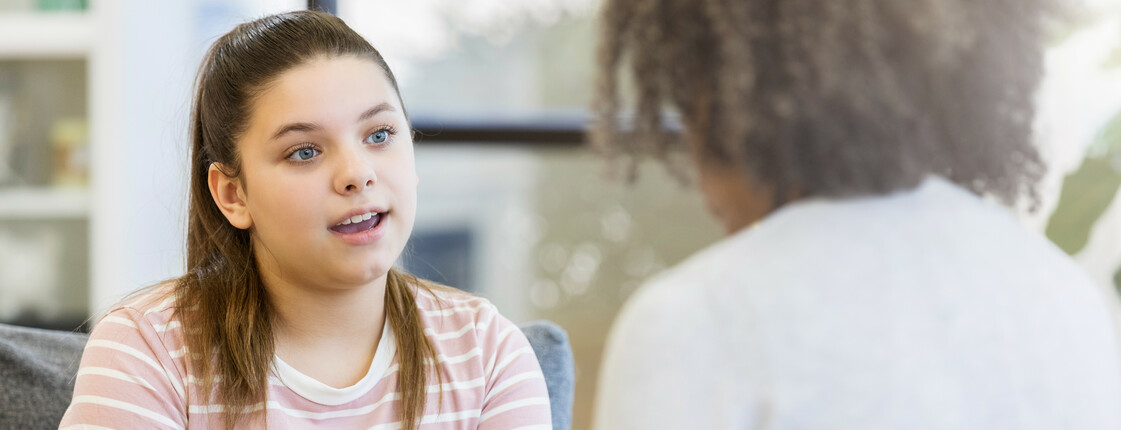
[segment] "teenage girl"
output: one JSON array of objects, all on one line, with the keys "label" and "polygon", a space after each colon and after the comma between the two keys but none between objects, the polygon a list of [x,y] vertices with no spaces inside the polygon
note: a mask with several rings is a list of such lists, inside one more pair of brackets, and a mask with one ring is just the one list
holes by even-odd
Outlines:
[{"label": "teenage girl", "polygon": [[394,76],[376,49],[339,19],[324,13],[301,11],[270,16],[242,24],[213,43],[199,71],[190,127],[192,141],[187,274],[152,288],[110,311],[94,328],[80,365],[73,401],[62,422],[62,428],[284,428],[477,429],[549,428],[550,413],[546,387],[538,362],[523,333],[486,300],[424,281],[393,268],[411,233],[415,217],[417,184],[411,127]]}]

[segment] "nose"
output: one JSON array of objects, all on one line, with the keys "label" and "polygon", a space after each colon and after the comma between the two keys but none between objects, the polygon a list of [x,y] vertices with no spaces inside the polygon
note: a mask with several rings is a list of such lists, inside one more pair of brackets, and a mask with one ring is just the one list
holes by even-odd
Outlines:
[{"label": "nose", "polygon": [[360,148],[356,149],[338,151],[337,167],[334,183],[334,189],[340,194],[350,194],[362,192],[376,184],[377,180],[374,163],[369,158]]}]

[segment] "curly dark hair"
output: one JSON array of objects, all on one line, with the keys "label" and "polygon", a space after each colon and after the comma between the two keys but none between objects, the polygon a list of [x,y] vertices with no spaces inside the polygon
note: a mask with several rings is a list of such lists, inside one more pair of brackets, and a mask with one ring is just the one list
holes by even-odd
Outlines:
[{"label": "curly dark hair", "polygon": [[[701,158],[739,165],[750,180],[771,187],[779,205],[792,189],[802,196],[838,197],[887,193],[914,187],[929,174],[939,174],[978,194],[990,194],[1011,205],[1028,195],[1033,206],[1038,202],[1035,185],[1045,169],[1031,141],[1034,93],[1042,74],[1042,35],[1045,15],[1052,7],[1044,0],[609,0],[604,8],[593,144],[611,157],[629,154],[633,165],[643,154],[665,159],[684,142],[680,135],[667,130],[663,106],[670,105],[685,119],[686,135],[701,135]],[[620,86],[633,78],[636,99],[632,124],[620,124]],[[630,76],[620,77],[620,66],[629,63]],[[701,116],[704,130],[688,127]]]}]

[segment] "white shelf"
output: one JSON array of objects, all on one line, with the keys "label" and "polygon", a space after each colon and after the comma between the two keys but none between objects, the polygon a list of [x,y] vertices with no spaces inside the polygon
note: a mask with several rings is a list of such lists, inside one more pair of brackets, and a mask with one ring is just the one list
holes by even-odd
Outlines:
[{"label": "white shelf", "polygon": [[88,217],[90,204],[89,191],[82,189],[58,188],[29,188],[0,188],[0,221],[15,220],[43,220],[76,219]]},{"label": "white shelf", "polygon": [[93,21],[87,13],[81,12],[9,12],[0,14],[0,60],[21,59],[81,58],[87,56],[93,45],[95,35]]}]

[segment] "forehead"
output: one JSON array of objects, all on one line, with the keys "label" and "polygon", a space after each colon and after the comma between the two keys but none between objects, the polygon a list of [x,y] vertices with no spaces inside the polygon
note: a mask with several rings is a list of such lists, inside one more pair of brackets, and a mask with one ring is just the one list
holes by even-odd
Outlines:
[{"label": "forehead", "polygon": [[372,60],[349,56],[340,57],[318,58],[287,70],[265,86],[252,102],[248,132],[290,122],[311,122],[340,125],[355,118],[367,109],[382,103],[388,103],[398,115],[402,110],[399,98],[383,69]]}]

